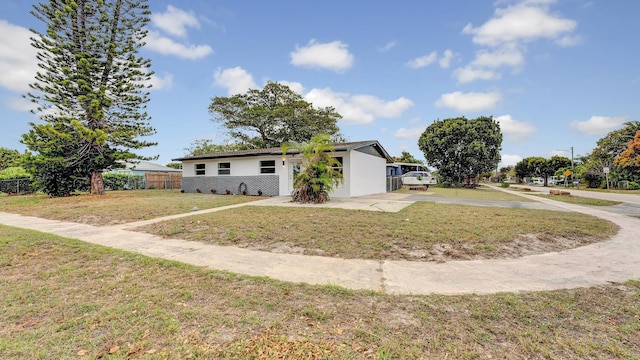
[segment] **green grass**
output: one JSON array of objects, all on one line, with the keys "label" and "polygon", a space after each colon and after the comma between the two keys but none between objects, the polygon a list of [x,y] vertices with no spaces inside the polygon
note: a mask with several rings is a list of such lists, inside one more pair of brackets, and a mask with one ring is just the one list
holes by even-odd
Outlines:
[{"label": "green grass", "polygon": [[542,197],[554,200],[573,204],[593,206],[612,206],[617,205],[622,203],[622,202],[597,199],[583,197],[571,195],[560,195],[538,194],[531,194],[533,195]]},{"label": "green grass", "polygon": [[512,251],[520,250],[527,251],[528,243],[510,246],[524,235],[535,234],[543,237],[547,249],[554,250],[554,238],[559,237],[573,241],[574,247],[606,239],[617,232],[618,227],[608,221],[577,213],[542,210],[517,209],[439,204],[427,202],[418,202],[397,213],[390,213],[321,208],[259,207],[250,206],[166,221],[138,229],[163,236],[215,244],[247,247],[261,250],[272,251],[284,245],[304,249],[304,253],[345,258],[429,260],[442,254],[432,252],[436,245],[446,244],[450,247],[446,252],[447,257],[461,259],[502,257],[507,250],[513,257]]},{"label": "green grass", "polygon": [[96,225],[109,225],[150,219],[163,216],[190,212],[193,208],[204,209],[236,204],[261,199],[257,197],[234,195],[224,195],[181,193],[176,190],[133,190],[129,191],[109,191],[103,196],[92,196],[87,194],[67,197],[53,198],[43,194],[16,196],[0,195],[0,208],[4,211],[51,219],[85,223]]},{"label": "green grass", "polygon": [[0,226],[0,359],[58,359],[62,358],[155,359],[181,358],[268,359],[279,358],[302,359],[478,359],[483,358],[506,359],[538,358],[571,359],[637,359],[640,355],[640,281],[583,289],[525,293],[502,293],[494,295],[436,296],[396,296],[372,292],[347,290],[334,286],[314,286],[281,282],[261,277],[246,277],[137,255],[36,232]]}]

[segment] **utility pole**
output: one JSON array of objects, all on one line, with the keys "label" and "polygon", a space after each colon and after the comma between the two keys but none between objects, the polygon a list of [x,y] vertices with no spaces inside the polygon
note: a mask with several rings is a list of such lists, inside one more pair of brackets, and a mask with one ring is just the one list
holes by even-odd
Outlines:
[{"label": "utility pole", "polygon": [[571,159],[572,175],[574,171],[574,148],[572,145],[571,150]]}]

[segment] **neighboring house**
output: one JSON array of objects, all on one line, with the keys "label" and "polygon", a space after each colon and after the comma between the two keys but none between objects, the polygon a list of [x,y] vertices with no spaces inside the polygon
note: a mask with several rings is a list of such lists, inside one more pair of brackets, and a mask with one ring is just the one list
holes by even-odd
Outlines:
[{"label": "neighboring house", "polygon": [[131,175],[141,175],[144,179],[142,183],[136,181],[127,184],[125,188],[132,189],[176,189],[181,187],[182,169],[176,169],[146,161],[140,160],[131,160],[124,163],[125,167],[111,170],[111,173]]},{"label": "neighboring house", "polygon": [[147,161],[139,160],[133,160],[124,162],[125,168],[114,169],[110,172],[114,173],[136,175],[143,175],[146,173],[160,173],[179,174],[183,173],[181,169],[176,169],[168,167],[158,164]]},{"label": "neighboring house", "polygon": [[428,167],[421,164],[411,163],[405,163],[395,162],[386,165],[386,170],[387,176],[401,176],[411,171],[429,171]]},{"label": "neighboring house", "polygon": [[[182,189],[186,192],[214,192],[222,194],[228,190],[236,195],[245,192],[250,195],[281,196],[289,195],[293,190],[293,179],[301,171],[302,157],[297,149],[289,149],[285,156],[280,148],[268,148],[214,153],[205,155],[189,156],[175,159],[171,161],[181,161],[183,165]],[[377,140],[332,144],[334,151],[330,154],[341,163],[340,171],[343,175],[344,183],[336,187],[330,196],[337,197],[352,197],[386,192],[386,164],[394,161]]]}]

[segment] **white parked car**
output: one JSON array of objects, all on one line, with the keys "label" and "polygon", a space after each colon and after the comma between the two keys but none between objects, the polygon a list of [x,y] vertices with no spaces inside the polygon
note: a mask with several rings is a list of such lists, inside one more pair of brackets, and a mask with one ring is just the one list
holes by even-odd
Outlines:
[{"label": "white parked car", "polygon": [[544,185],[544,179],[539,177],[537,178],[533,178],[530,180],[530,184],[535,185]]},{"label": "white parked car", "polygon": [[434,185],[438,183],[434,175],[428,172],[422,171],[411,171],[403,175],[402,178],[403,185],[412,186],[424,186],[428,187],[430,185]]}]

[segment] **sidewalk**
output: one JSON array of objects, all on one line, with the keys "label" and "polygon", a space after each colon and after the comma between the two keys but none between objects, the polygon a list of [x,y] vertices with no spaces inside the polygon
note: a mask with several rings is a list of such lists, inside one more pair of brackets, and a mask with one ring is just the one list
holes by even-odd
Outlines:
[{"label": "sidewalk", "polygon": [[[437,294],[492,293],[506,291],[532,291],[591,286],[640,278],[640,220],[600,210],[517,193],[533,200],[570,211],[576,211],[610,220],[621,227],[620,232],[608,241],[566,251],[529,256],[516,259],[457,261],[438,263],[395,261],[356,260],[289,254],[281,254],[205,244],[175,239],[163,239],[153,235],[126,230],[149,222],[101,227],[36,218],[0,212],[0,224],[41,231],[88,242],[160,258],[179,261],[203,267],[256,276],[266,276],[285,281],[315,284],[331,284],[353,289],[377,290],[397,294]],[[389,211],[409,205],[410,201],[384,196],[380,198],[369,197],[331,202],[331,206],[382,211]],[[257,202],[231,206],[301,206],[287,202],[282,198],[273,198]],[[202,212],[221,211],[231,207],[223,207],[169,217],[188,216]]]}]

